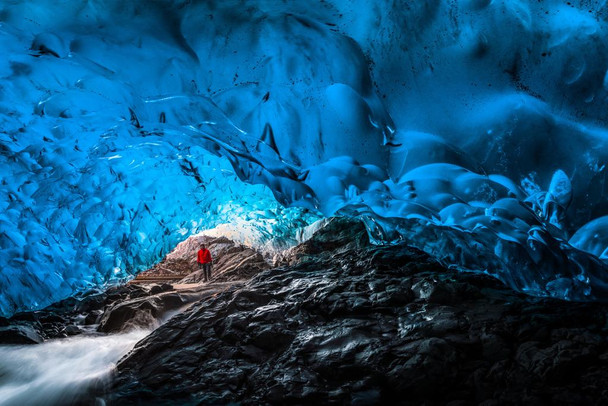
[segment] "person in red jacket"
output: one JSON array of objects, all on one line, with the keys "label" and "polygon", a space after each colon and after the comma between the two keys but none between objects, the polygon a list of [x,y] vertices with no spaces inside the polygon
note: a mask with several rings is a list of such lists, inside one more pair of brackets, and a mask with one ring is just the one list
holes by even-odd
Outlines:
[{"label": "person in red jacket", "polygon": [[205,281],[209,280],[211,276],[211,271],[212,259],[210,251],[207,249],[205,244],[202,244],[198,252],[197,261],[199,268],[203,270]]}]

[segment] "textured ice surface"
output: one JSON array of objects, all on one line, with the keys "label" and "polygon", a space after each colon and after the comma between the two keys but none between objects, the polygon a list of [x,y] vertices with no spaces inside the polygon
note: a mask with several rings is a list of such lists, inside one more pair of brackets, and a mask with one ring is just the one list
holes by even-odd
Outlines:
[{"label": "textured ice surface", "polygon": [[607,7],[603,1],[391,1],[343,0],[295,2],[263,1],[29,1],[4,1],[0,6],[0,269],[0,313],[41,306],[88,286],[122,278],[154,262],[186,235],[221,225],[247,224],[259,239],[294,240],[297,227],[311,223],[318,215],[346,214],[363,217],[377,242],[406,240],[456,268],[487,272],[524,292],[580,300],[607,299],[608,202],[606,192],[608,64]]}]

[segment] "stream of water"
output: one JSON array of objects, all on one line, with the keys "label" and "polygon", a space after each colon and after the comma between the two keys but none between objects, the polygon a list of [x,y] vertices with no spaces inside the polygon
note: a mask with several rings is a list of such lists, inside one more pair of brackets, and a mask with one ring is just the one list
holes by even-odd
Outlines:
[{"label": "stream of water", "polygon": [[[0,345],[0,406],[45,405],[73,404],[86,395],[90,389],[104,385],[114,368],[118,360],[132,349],[136,343],[147,335],[150,331],[141,330],[123,334],[104,336],[79,336],[48,341],[38,345]],[[102,405],[106,403],[99,398],[95,404]]]}]

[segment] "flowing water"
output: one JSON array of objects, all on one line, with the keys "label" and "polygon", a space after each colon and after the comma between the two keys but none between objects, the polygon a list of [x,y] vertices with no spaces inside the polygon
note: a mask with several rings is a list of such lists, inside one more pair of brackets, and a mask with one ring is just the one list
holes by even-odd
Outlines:
[{"label": "flowing water", "polygon": [[[136,343],[147,335],[150,331],[141,330],[124,334],[101,336],[80,336],[63,339],[51,340],[38,345],[0,345],[0,405],[4,406],[13,405],[17,406],[28,405],[61,405],[73,403],[85,396],[90,389],[103,386],[111,374],[118,360],[132,349]],[[104,404],[103,399],[98,399],[96,404]]]}]

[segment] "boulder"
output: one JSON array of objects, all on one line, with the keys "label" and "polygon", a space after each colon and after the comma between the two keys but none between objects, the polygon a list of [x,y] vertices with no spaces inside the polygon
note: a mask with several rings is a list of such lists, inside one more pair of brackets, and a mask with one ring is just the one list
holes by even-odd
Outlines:
[{"label": "boulder", "polygon": [[13,325],[0,327],[0,344],[37,344],[42,343],[43,339],[38,333],[35,329],[28,325],[20,325],[17,324]]},{"label": "boulder", "polygon": [[138,329],[148,329],[158,327],[167,315],[192,303],[209,293],[207,290],[185,290],[183,291],[167,291],[154,295],[117,302],[104,311],[102,318],[98,327],[98,332],[109,333],[125,332]]}]

